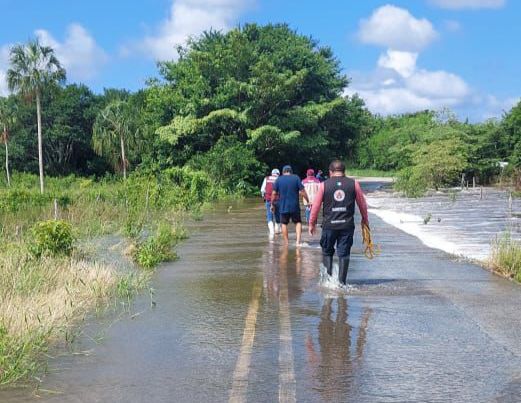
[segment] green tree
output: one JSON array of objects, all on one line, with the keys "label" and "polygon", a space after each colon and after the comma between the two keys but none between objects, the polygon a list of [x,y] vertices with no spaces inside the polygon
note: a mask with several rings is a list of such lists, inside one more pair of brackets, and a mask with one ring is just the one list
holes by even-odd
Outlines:
[{"label": "green tree", "polygon": [[26,97],[36,98],[38,141],[38,152],[40,183],[40,192],[44,192],[43,142],[42,137],[41,108],[41,100],[42,92],[46,90],[50,85],[60,84],[65,81],[66,74],[60,63],[54,54],[54,50],[50,47],[41,45],[37,39],[30,41],[25,45],[19,44],[10,49],[10,67],[7,72],[7,82],[10,90],[18,92]]},{"label": "green tree", "polygon": [[461,173],[467,167],[467,157],[464,144],[459,138],[448,138],[441,140],[435,141],[427,145],[421,146],[417,152],[413,155],[413,163],[415,168],[425,179],[428,186],[437,189],[442,186],[449,185],[456,183]]},{"label": "green tree", "polygon": [[108,104],[104,109],[100,111],[94,123],[92,140],[94,149],[98,155],[106,157],[116,169],[121,169],[124,178],[127,179],[127,169],[128,165],[127,152],[128,148],[136,145],[137,135],[138,131],[134,122],[135,112],[126,101],[115,100]]},{"label": "green tree", "polygon": [[180,48],[178,60],[159,63],[160,72],[165,81],[154,81],[145,92],[144,116],[158,139],[157,147],[167,151],[156,153],[159,157],[163,154],[171,164],[183,165],[196,154],[208,152],[224,137],[230,136],[252,151],[257,160],[269,166],[292,163],[298,172],[308,167],[325,164],[332,156],[349,157],[353,154],[354,144],[369,116],[360,98],[341,97],[348,82],[330,48],[321,46],[312,38],[297,34],[286,25],[265,25],[248,24],[225,33],[209,32],[189,41],[186,47]]},{"label": "green tree", "polygon": [[[57,88],[52,91],[48,91],[46,101],[49,105],[44,112],[42,117],[44,124],[48,127],[44,149],[45,162],[48,172],[55,175],[63,175],[71,173],[93,173],[92,165],[102,163],[103,159],[95,154],[92,145],[92,130],[94,122],[105,101],[105,96],[96,96],[86,86],[73,84],[62,88]],[[109,169],[108,164],[103,164],[103,169]]]},{"label": "green tree", "polygon": [[366,168],[371,168],[383,170],[399,170],[412,165],[412,156],[418,146],[436,137],[436,134],[432,132],[438,124],[435,119],[434,112],[428,111],[415,113],[396,116],[391,116],[384,118],[376,118],[375,129],[371,136],[368,136],[359,143],[358,153],[358,161],[361,167]]},{"label": "green tree", "polygon": [[502,132],[505,137],[504,143],[507,149],[505,153],[504,157],[509,158],[515,169],[521,169],[521,101],[516,105],[504,116],[502,124]]},{"label": "green tree", "polygon": [[412,160],[412,165],[403,169],[400,173],[398,179],[397,188],[404,191],[408,196],[418,196],[423,194],[427,189],[431,188],[438,189],[443,186],[451,185],[457,182],[460,174],[466,169],[468,156],[466,146],[461,139],[454,137],[446,137],[431,142],[423,144],[413,153]]},{"label": "green tree", "polygon": [[255,158],[253,150],[233,136],[224,136],[206,153],[196,154],[188,163],[190,167],[208,173],[214,182],[220,186],[233,192],[242,192],[246,193],[251,190],[250,186],[258,177],[263,175],[267,168]]},{"label": "green tree", "polygon": [[12,128],[16,122],[17,116],[16,105],[12,101],[12,99],[6,98],[0,98],[0,128],[2,131],[0,138],[5,147],[5,165],[7,185],[10,186],[11,182],[10,181],[9,154],[9,148],[10,132]]},{"label": "green tree", "polygon": [[489,120],[482,123],[470,124],[466,123],[461,125],[466,132],[465,141],[468,145],[469,164],[467,168],[467,173],[478,178],[480,184],[484,184],[488,183],[496,176],[500,173],[499,161],[504,160],[508,160],[510,151],[507,151],[507,147],[508,140],[501,129],[501,123],[495,120]]}]

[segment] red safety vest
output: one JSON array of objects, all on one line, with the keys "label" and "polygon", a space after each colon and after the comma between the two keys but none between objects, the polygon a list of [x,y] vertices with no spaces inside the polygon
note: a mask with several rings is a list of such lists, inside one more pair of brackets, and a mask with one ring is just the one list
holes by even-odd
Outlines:
[{"label": "red safety vest", "polygon": [[271,175],[266,177],[266,181],[265,194],[264,199],[267,201],[271,201],[272,194],[273,188],[274,183],[275,183],[279,176]]}]

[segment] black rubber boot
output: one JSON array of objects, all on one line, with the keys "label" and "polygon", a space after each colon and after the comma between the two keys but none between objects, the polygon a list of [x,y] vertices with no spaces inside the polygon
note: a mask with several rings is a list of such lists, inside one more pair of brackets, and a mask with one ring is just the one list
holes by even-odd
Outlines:
[{"label": "black rubber boot", "polygon": [[340,258],[339,259],[339,269],[338,278],[339,282],[343,285],[346,285],[347,275],[349,267],[350,258],[348,257],[342,257]]},{"label": "black rubber boot", "polygon": [[325,255],[323,255],[322,263],[323,263],[327,270],[327,274],[330,276],[332,275],[333,261],[333,256]]}]

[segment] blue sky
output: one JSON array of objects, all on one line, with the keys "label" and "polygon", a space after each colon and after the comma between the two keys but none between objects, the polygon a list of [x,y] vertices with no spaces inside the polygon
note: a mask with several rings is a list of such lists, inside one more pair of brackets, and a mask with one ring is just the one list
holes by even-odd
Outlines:
[{"label": "blue sky", "polygon": [[118,0],[67,1],[63,0],[29,1],[0,0],[2,19],[0,26],[0,95],[7,93],[4,79],[10,45],[38,35],[42,42],[53,46],[67,69],[70,82],[84,82],[97,92],[106,87],[122,87],[135,90],[145,85],[146,79],[157,75],[155,60],[176,58],[173,43],[182,43],[188,35],[196,35],[209,27],[226,31],[239,23],[252,22],[262,23],[285,22],[302,34],[311,35],[325,45],[331,46],[340,60],[344,72],[353,79],[345,94],[359,93],[373,112],[384,114],[400,113],[428,108],[439,109],[447,107],[457,112],[460,117],[478,121],[491,117],[498,117],[521,97],[521,76],[518,72],[521,60],[516,37],[521,39],[521,2],[512,0],[413,0],[409,1],[343,0],[297,1],[293,0],[146,0],[133,2]]}]

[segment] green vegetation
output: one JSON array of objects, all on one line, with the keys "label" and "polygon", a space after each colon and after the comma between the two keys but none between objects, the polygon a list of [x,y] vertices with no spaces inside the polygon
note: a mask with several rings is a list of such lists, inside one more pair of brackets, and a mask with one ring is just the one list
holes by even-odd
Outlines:
[{"label": "green vegetation", "polygon": [[70,223],[62,220],[48,220],[36,223],[34,227],[32,228],[29,249],[32,254],[36,257],[39,258],[44,255],[54,256],[63,255],[70,255],[73,248],[74,237],[72,233],[72,227]]},{"label": "green vegetation", "polygon": [[170,261],[175,260],[177,256],[172,249],[179,240],[185,237],[185,233],[179,233],[171,228],[170,225],[159,224],[156,234],[150,237],[138,245],[135,254],[135,261],[142,267],[148,269],[154,268],[160,263],[164,261]]},{"label": "green vegetation", "polygon": [[[18,91],[0,102],[0,127],[3,131],[0,153],[14,170],[35,173],[39,172],[39,159],[42,154],[48,175],[71,175],[102,177],[116,173],[126,177],[130,171],[147,172],[185,166],[206,172],[213,183],[229,192],[246,194],[256,190],[262,178],[273,167],[288,163],[301,175],[310,167],[326,171],[331,158],[342,158],[352,169],[360,169],[373,175],[399,177],[397,187],[408,195],[421,195],[426,189],[458,185],[462,176],[483,185],[497,180],[521,185],[521,105],[514,106],[502,119],[473,124],[459,121],[448,111],[437,113],[430,111],[384,117],[372,115],[359,97],[343,97],[344,89],[349,83],[331,49],[306,36],[300,35],[285,25],[265,25],[247,24],[226,33],[212,31],[191,39],[180,51],[178,60],[159,62],[160,79],[151,79],[146,87],[134,93],[110,88],[96,95],[83,85],[61,85],[64,73],[51,51],[34,42],[13,50],[12,87]],[[42,82],[20,80],[14,72],[23,70],[23,54],[39,54],[48,63],[42,73]],[[45,135],[40,153],[36,134],[43,130]],[[28,103],[26,95],[39,96],[40,102]],[[509,162],[507,169],[500,168],[499,161]]]},{"label": "green vegetation", "polygon": [[[274,166],[290,162],[297,172],[304,172],[309,166],[326,168],[332,156],[354,159],[355,144],[371,132],[373,118],[359,97],[342,97],[343,91],[348,82],[331,50],[311,38],[297,34],[285,25],[266,25],[247,24],[226,33],[209,32],[191,40],[180,52],[179,60],[159,63],[161,79],[150,81],[147,87],[135,93],[111,89],[98,96],[83,85],[48,85],[41,92],[41,121],[45,134],[42,145],[46,172],[50,175],[82,175],[102,177],[109,173],[158,170],[186,166],[209,173],[212,181],[231,192],[248,193],[258,186],[264,175]],[[16,93],[8,98],[17,111],[17,121],[10,124],[9,159],[14,170],[36,173],[38,169],[35,106]]]},{"label": "green vegetation", "polygon": [[130,145],[134,145],[137,132],[137,129],[134,124],[133,114],[135,113],[127,102],[118,100],[110,103],[99,113],[93,126],[93,137],[92,139],[94,151],[101,156],[105,156],[114,168],[122,171],[125,180],[127,177],[127,170],[128,162],[125,149]]},{"label": "green vegetation", "polygon": [[466,152],[464,144],[457,138],[451,137],[448,137],[424,144],[419,145],[411,157],[411,165],[401,170],[396,184],[396,188],[403,191],[410,196],[417,196],[423,194],[428,188],[438,190],[439,187],[446,186],[456,183],[461,174],[467,166]]},{"label": "green vegetation", "polygon": [[[516,116],[521,115],[521,102],[504,116],[501,121],[491,120],[484,123],[471,124],[467,122],[460,122],[450,113],[436,113],[428,111],[398,116],[376,117],[372,133],[357,144],[357,162],[361,167],[398,171],[396,187],[409,196],[421,196],[426,190],[461,184],[461,176],[470,181],[475,178],[477,184],[487,184],[500,179],[512,182],[518,186],[521,169],[521,161],[517,161],[515,156],[516,144],[521,150],[521,119],[516,120]],[[503,170],[500,166],[499,161],[509,162],[509,166]]]},{"label": "green vegetation", "polygon": [[[163,261],[175,259],[174,245],[187,235],[181,225],[182,215],[221,195],[221,191],[211,182],[206,174],[189,168],[171,168],[155,173],[134,172],[125,180],[109,178],[99,181],[71,176],[60,178],[46,178],[46,193],[40,194],[37,175],[13,173],[11,187],[0,186],[0,241],[3,247],[0,253],[0,385],[23,379],[40,368],[42,354],[53,340],[62,339],[68,340],[72,325],[83,317],[88,310],[100,306],[115,298],[129,299],[134,293],[145,286],[153,268]],[[147,269],[122,272],[107,264],[100,262],[82,246],[91,238],[116,233],[133,235],[127,239],[128,250],[137,264]]]},{"label": "green vegetation", "polygon": [[19,92],[22,96],[34,98],[36,101],[38,144],[38,153],[40,184],[40,189],[43,194],[44,188],[43,145],[42,134],[41,107],[41,100],[42,94],[47,88],[61,83],[65,81],[66,74],[59,61],[56,57],[52,48],[47,46],[42,46],[37,39],[29,42],[25,45],[16,45],[10,51],[10,62],[11,66],[7,73],[7,81],[10,90]]},{"label": "green vegetation", "polygon": [[517,281],[521,282],[521,244],[511,237],[510,233],[505,233],[493,242],[490,263],[493,269]]},{"label": "green vegetation", "polygon": [[398,172],[389,170],[389,171],[367,168],[355,168],[347,167],[346,171],[348,176],[363,177],[375,177],[390,178],[394,178]]}]

